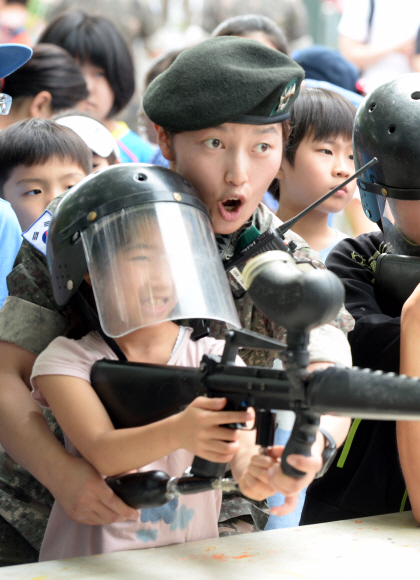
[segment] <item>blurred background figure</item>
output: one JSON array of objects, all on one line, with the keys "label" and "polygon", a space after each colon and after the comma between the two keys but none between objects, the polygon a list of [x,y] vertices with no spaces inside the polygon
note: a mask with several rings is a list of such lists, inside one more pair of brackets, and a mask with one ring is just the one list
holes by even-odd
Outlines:
[{"label": "blurred background figure", "polygon": [[276,25],[282,29],[292,49],[298,47],[302,47],[311,43],[311,38],[308,32],[308,25],[307,14],[303,0],[204,0],[203,5],[202,26],[206,31],[210,32],[225,20],[234,16],[241,16],[249,14],[257,14],[269,17],[274,21]]},{"label": "blurred background figure", "polygon": [[399,76],[413,71],[413,60],[416,50],[416,40],[420,24],[420,3],[412,0],[401,0],[397,3],[393,0],[344,0],[342,17],[339,26],[339,48],[345,58],[351,61],[360,69],[363,82],[362,86],[364,93],[368,93],[378,86]]},{"label": "blurred background figure", "polygon": [[24,66],[2,80],[2,90],[12,97],[12,106],[9,114],[5,116],[0,116],[0,129],[4,129],[15,122],[34,117],[45,118],[50,118],[61,111],[73,108],[88,97],[88,90],[81,69],[71,55],[63,48],[50,44],[38,44],[34,49],[32,57]]},{"label": "blurred background figure", "polygon": [[49,21],[58,15],[68,11],[81,9],[90,15],[101,16],[105,16],[112,20],[126,40],[131,45],[138,39],[146,39],[157,30],[162,23],[162,10],[159,1],[155,2],[144,0],[58,0],[52,4],[48,14]]},{"label": "blurred background figure", "polygon": [[260,42],[267,46],[285,54],[289,56],[289,48],[287,39],[284,32],[272,19],[260,14],[245,14],[231,17],[219,24],[211,34],[212,37],[223,36],[236,36],[255,40]]},{"label": "blurred background figure", "polygon": [[28,0],[4,0],[0,4],[0,43],[18,43],[30,46],[32,46],[33,42],[28,29],[29,25],[29,15],[26,5],[27,7]]},{"label": "blurred background figure", "polygon": [[[142,106],[138,112],[139,116],[139,120],[140,130],[146,139],[157,147],[155,152],[149,160],[149,162],[158,165],[165,167],[169,167],[169,163],[162,155],[159,148],[157,146],[157,134],[154,125],[145,113]],[[146,73],[145,77],[143,93],[154,79],[169,68],[169,67],[175,60],[182,50],[173,50],[158,57],[151,63],[149,68]]]},{"label": "blurred background figure", "polygon": [[92,173],[112,165],[120,163],[119,150],[117,143],[111,134],[104,125],[86,114],[74,110],[66,113],[57,115],[53,119],[58,124],[66,127],[72,130],[82,139],[92,152]]}]

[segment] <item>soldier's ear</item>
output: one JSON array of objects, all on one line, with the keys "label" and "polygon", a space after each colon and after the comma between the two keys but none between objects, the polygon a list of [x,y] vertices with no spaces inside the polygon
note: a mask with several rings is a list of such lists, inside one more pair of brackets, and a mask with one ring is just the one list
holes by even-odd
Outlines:
[{"label": "soldier's ear", "polygon": [[157,132],[157,141],[162,153],[163,157],[169,161],[174,161],[175,159],[173,148],[172,140],[170,135],[166,132],[164,128],[159,126],[155,124],[155,128]]}]

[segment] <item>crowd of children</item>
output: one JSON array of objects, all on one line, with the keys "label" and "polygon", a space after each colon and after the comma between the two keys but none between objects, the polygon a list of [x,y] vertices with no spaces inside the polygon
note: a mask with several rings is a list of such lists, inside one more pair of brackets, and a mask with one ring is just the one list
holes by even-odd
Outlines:
[{"label": "crowd of children", "polygon": [[[142,108],[144,125],[156,134],[147,141],[117,118],[136,90],[134,68],[129,46],[111,20],[76,10],[57,15],[44,30],[30,60],[27,48],[0,48],[0,70],[3,90],[0,123],[0,242],[5,254],[0,269],[0,491],[0,565],[77,556],[166,545],[234,533],[268,529],[371,514],[365,503],[344,509],[340,494],[362,493],[352,478],[360,462],[367,478],[373,463],[359,451],[370,443],[383,455],[388,449],[380,436],[382,425],[352,424],[348,441],[360,442],[347,464],[348,487],[336,485],[338,463],[317,481],[328,439],[319,430],[310,457],[294,454],[286,462],[306,475],[301,478],[287,477],[281,469],[281,453],[290,433],[290,421],[279,414],[274,448],[260,456],[253,431],[227,430],[223,425],[253,420],[253,411],[224,411],[226,400],[197,398],[181,413],[146,426],[116,429],[89,381],[92,364],[102,358],[198,367],[203,354],[221,354],[227,322],[279,340],[287,338],[286,330],[264,317],[247,295],[232,296],[222,264],[235,255],[250,227],[263,232],[291,219],[355,172],[354,147],[358,168],[377,152],[352,137],[354,121],[373,112],[363,103],[359,111],[333,84],[304,86],[304,71],[290,56],[283,31],[266,17],[254,15],[230,19],[218,26],[210,39],[160,58],[149,70]],[[325,260],[350,289],[346,302],[332,322],[310,332],[308,370],[335,365],[350,366],[363,350],[364,366],[383,369],[381,363],[366,357],[368,336],[381,331],[377,320],[365,320],[363,292],[372,293],[372,257],[345,233],[331,225],[331,215],[340,212],[352,201],[357,184],[353,180],[295,224],[286,235],[297,259],[322,269]],[[215,462],[228,463],[241,491],[228,496],[214,491],[174,499],[165,507],[135,511],[118,498],[106,484],[102,476],[159,469],[179,477],[196,456]],[[408,450],[418,440],[417,430],[398,425],[400,452],[410,491],[415,489],[418,474]],[[395,447],[387,491],[393,501],[378,503],[371,513],[382,513],[394,505],[393,489],[405,484],[398,470],[395,423],[384,440]],[[344,445],[350,426],[349,419],[323,415],[321,425],[338,446]],[[269,367],[282,364],[274,352],[243,350],[236,363]],[[404,308],[403,345],[412,348],[418,298],[415,292]],[[391,204],[386,219],[398,221],[393,231],[417,248],[417,237],[408,231],[407,220]],[[209,319],[210,336],[192,340],[194,329],[179,322],[196,318]],[[386,251],[379,229],[370,238],[380,254]],[[400,322],[382,314],[395,330],[395,349],[399,346]],[[354,299],[353,279],[360,275],[369,291],[356,282],[363,298]],[[387,186],[412,190],[400,175]],[[402,371],[416,373],[407,355],[401,356]],[[365,179],[380,182],[385,171],[378,170]],[[372,486],[372,495],[382,493],[380,482]],[[418,78],[405,91],[415,94]],[[394,372],[399,371],[399,354],[395,355]]]}]

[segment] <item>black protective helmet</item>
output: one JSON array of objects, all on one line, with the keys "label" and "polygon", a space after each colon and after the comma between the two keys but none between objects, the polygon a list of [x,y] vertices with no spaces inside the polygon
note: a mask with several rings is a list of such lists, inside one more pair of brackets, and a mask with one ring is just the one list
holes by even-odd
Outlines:
[{"label": "black protective helmet", "polygon": [[377,224],[381,218],[381,198],[409,200],[420,200],[420,73],[410,73],[378,87],[364,99],[357,112],[354,125],[353,144],[356,169],[358,169],[374,157],[378,157],[378,162],[361,175],[358,182],[363,207],[367,216]]},{"label": "black protective helmet", "polygon": [[102,171],[89,175],[73,187],[70,193],[63,199],[52,218],[48,234],[47,257],[55,300],[60,305],[66,304],[79,287],[87,271],[87,265],[80,233],[105,216],[112,214],[122,209],[146,203],[160,201],[190,204],[208,215],[208,211],[193,187],[177,173],[159,166],[128,163],[111,166]]},{"label": "black protective helmet", "polygon": [[240,324],[214,237],[208,211],[192,186],[178,174],[162,167],[143,164],[120,164],[90,175],[75,185],[58,206],[52,218],[47,240],[47,260],[50,271],[54,296],[59,305],[65,305],[78,289],[88,268],[102,329],[108,336],[117,337],[147,325],[167,320],[202,318],[222,320],[235,326]]}]

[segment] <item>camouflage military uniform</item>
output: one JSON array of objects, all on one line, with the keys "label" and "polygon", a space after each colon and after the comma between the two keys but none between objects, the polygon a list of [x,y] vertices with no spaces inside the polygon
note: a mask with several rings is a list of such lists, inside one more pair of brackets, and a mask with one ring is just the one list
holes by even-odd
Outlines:
[{"label": "camouflage military uniform", "polygon": [[[70,306],[58,307],[54,300],[45,257],[24,240],[13,270],[7,279],[10,294],[0,312],[0,340],[11,342],[38,355],[58,335],[81,336],[91,329],[83,326],[71,328],[69,319],[73,318]],[[39,549],[52,503],[51,494],[26,471],[14,463],[2,449],[0,455],[0,515],[17,530],[34,548]],[[352,329],[353,319],[343,308],[334,322],[311,332],[310,351],[312,360],[330,361],[339,364],[350,365],[349,348],[344,333]],[[222,535],[263,529],[268,518],[268,509],[265,502],[252,502],[235,493],[224,498],[220,519]],[[284,338],[285,331],[265,318],[246,296],[236,301],[241,321],[244,327],[280,340]],[[281,222],[261,203],[253,215],[252,223],[262,232],[269,228],[278,226]],[[271,366],[275,356],[272,352],[252,351],[243,350],[240,354],[248,365]],[[297,246],[295,254],[297,258],[315,262],[320,267],[324,267],[319,260],[319,255],[311,250],[302,239],[289,232],[286,236],[289,240],[294,239]],[[232,256],[239,236],[252,222],[230,236],[225,237],[222,258],[226,259]],[[222,337],[226,329],[223,324],[214,323],[211,328],[214,335]],[[59,435],[59,428],[51,415],[47,418],[52,430]],[[49,207],[50,211],[54,210],[60,199],[56,198]]]},{"label": "camouflage military uniform", "polygon": [[295,41],[307,34],[307,17],[305,5],[302,0],[205,0],[203,8],[203,18],[202,25],[205,30],[211,33],[221,22],[228,18],[241,15],[254,14],[264,15],[272,19],[284,32],[289,41]]}]

